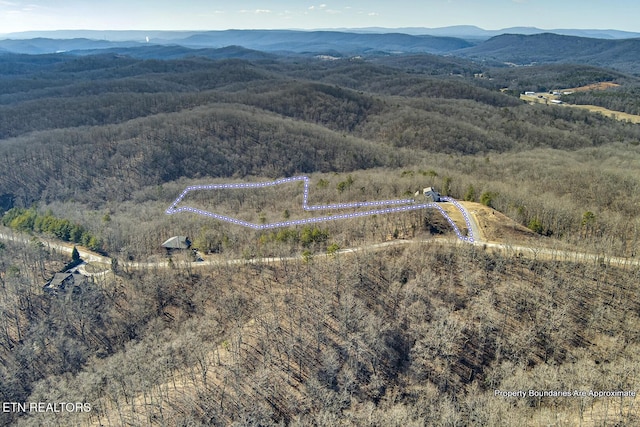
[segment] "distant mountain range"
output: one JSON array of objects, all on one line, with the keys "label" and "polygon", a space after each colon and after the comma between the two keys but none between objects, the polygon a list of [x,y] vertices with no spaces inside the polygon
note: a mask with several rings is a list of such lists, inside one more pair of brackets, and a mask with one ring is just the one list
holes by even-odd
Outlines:
[{"label": "distant mountain range", "polygon": [[392,53],[397,52],[408,53],[412,52],[445,53],[473,46],[470,42],[461,39],[449,37],[440,37],[424,35],[418,36],[399,33],[369,34],[329,31],[297,32],[273,30],[257,30],[251,31],[235,30],[218,32],[210,32],[193,35],[178,42],[186,47],[221,47],[227,45],[238,45],[248,48],[273,52],[277,51],[326,53],[333,52],[358,54],[372,52],[383,52]]},{"label": "distant mountain range", "polygon": [[[141,46],[147,44],[178,45],[190,48],[219,48],[235,45],[250,49],[272,52],[319,53],[332,54],[395,53],[420,52],[441,54],[473,46],[466,40],[450,37],[440,37],[425,35],[420,36],[398,33],[377,34],[371,33],[357,33],[330,31],[251,30],[228,30],[191,33],[156,33],[154,37],[142,35],[147,33],[127,32],[131,39],[125,41],[123,35],[116,32],[103,33],[104,38],[89,38],[85,37],[65,39],[40,37],[28,39],[12,39],[0,40],[0,49],[11,52],[36,54],[88,49],[92,50],[113,47],[126,47]],[[74,35],[74,31],[55,34],[58,35]],[[88,36],[87,32],[77,32],[77,36]],[[111,41],[105,38],[110,35],[117,40]],[[95,36],[99,33],[89,32]]]},{"label": "distant mountain range", "polygon": [[[238,30],[196,32],[136,31],[73,31],[21,33],[14,38],[0,40],[0,53],[40,54],[62,52],[81,55],[109,52],[144,58],[166,59],[193,56],[263,59],[275,54],[300,55],[322,55],[334,57],[425,53],[457,56],[480,61],[488,61],[515,66],[548,63],[579,63],[610,68],[629,73],[640,74],[640,34],[609,30],[557,30],[583,34],[597,34],[599,38],[549,33],[538,33],[536,28],[519,28],[507,29],[521,34],[500,34],[487,39],[485,35],[493,33],[476,27],[463,26],[431,29],[432,35],[395,32],[381,32],[385,29],[360,29],[356,32],[338,31]],[[417,28],[396,30],[416,33],[430,30]],[[456,34],[464,35],[464,38],[452,36]]]},{"label": "distant mountain range", "polygon": [[[364,34],[381,34],[396,33],[412,35],[428,35],[440,37],[450,37],[468,39],[475,41],[487,39],[504,34],[513,34],[530,35],[548,33],[571,36],[607,39],[617,39],[640,38],[640,32],[632,32],[609,29],[542,29],[534,27],[513,27],[496,30],[486,30],[476,26],[468,25],[460,25],[434,28],[418,27],[388,28],[380,27],[356,28],[335,28],[319,30],[317,31]],[[56,31],[33,31],[4,34],[0,34],[0,39],[26,39],[41,38],[64,39],[84,38],[97,40],[120,41],[132,41],[145,42],[147,37],[154,43],[163,43],[168,41],[184,39],[194,35],[205,33],[221,33],[214,31],[120,31],[85,30],[60,30]],[[303,32],[318,32],[316,31],[291,30]]]},{"label": "distant mountain range", "polygon": [[528,65],[550,63],[574,63],[585,64],[616,69],[625,72],[640,73],[640,39],[606,40],[544,33],[533,35],[503,35],[492,38],[478,45],[455,52],[455,56],[460,56],[475,60],[492,61],[513,65]]},{"label": "distant mountain range", "polygon": [[430,28],[414,27],[390,29],[386,28],[376,27],[356,29],[343,29],[339,31],[373,33],[396,32],[415,35],[426,35],[461,38],[472,40],[484,40],[504,34],[513,34],[530,35],[546,33],[551,33],[562,35],[593,38],[610,39],[640,38],[640,33],[608,29],[603,30],[599,29],[551,29],[547,30],[534,27],[513,27],[496,30],[486,30],[476,26],[462,25],[436,28]]},{"label": "distant mountain range", "polygon": [[130,47],[139,46],[140,43],[129,41],[116,42],[105,40],[95,40],[83,38],[62,39],[42,38],[35,38],[31,39],[14,39],[0,40],[0,51],[15,53],[34,54],[60,53],[70,51],[78,51],[90,49],[103,49],[121,47]]}]

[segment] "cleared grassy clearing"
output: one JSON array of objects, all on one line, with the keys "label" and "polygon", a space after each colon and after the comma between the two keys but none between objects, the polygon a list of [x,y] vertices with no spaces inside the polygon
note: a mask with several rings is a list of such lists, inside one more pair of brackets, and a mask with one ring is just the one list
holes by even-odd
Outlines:
[{"label": "cleared grassy clearing", "polygon": [[[564,103],[553,104],[555,105],[583,109],[622,121],[626,121],[637,124],[640,123],[640,115],[635,115],[609,109],[594,105],[580,105]],[[600,82],[584,86],[560,90],[559,93],[572,92],[578,92],[599,91],[621,86],[619,84],[608,82]],[[550,104],[561,99],[561,96],[550,93],[541,93],[533,95],[521,95],[520,99],[530,103],[535,103]]]},{"label": "cleared grassy clearing", "polygon": [[599,113],[612,118],[622,121],[628,121],[636,124],[640,123],[640,116],[617,111],[610,110],[605,108],[593,105],[580,105],[564,104],[560,104],[562,105],[574,108],[577,108],[589,110],[589,111]]}]

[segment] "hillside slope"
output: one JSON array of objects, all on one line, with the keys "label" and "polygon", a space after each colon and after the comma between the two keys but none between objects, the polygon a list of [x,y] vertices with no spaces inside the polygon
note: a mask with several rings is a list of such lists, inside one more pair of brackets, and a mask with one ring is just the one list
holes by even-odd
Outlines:
[{"label": "hillside slope", "polygon": [[535,63],[579,63],[600,66],[604,66],[622,71],[640,74],[640,39],[610,40],[558,35],[549,33],[528,35],[507,34],[494,37],[480,44],[459,51],[455,54],[474,59],[492,60],[520,65],[527,65]]}]

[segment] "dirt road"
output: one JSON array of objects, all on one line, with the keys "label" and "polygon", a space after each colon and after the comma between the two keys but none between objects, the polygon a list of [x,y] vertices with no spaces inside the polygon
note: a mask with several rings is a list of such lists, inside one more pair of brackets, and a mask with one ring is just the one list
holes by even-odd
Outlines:
[{"label": "dirt road", "polygon": [[[465,243],[454,237],[433,237],[425,239],[397,240],[337,250],[336,254],[348,254],[368,250],[382,250],[389,247],[416,244],[432,244],[452,246],[474,245],[488,251],[521,257],[529,259],[538,259],[584,263],[604,263],[617,266],[640,266],[640,260],[576,251],[556,249],[540,246],[511,244],[487,241],[474,211],[469,212],[466,207],[462,206],[470,221],[471,229],[475,239],[474,243]],[[293,257],[274,257],[227,259],[216,259],[212,258],[197,262],[171,261],[175,267],[203,268],[212,266],[229,265],[264,264],[299,261],[301,256]],[[0,228],[0,239],[28,244],[32,243],[34,239],[40,242],[48,249],[71,254],[74,245],[56,240],[16,233],[6,228]],[[123,268],[133,270],[157,269],[170,268],[169,260],[158,262],[134,262],[118,260],[118,264]],[[76,246],[82,259],[89,263],[102,263],[107,271],[110,267],[112,259],[81,247]],[[81,272],[88,276],[104,275],[104,272],[91,273],[80,267]],[[329,255],[323,254],[312,256],[318,259]]]},{"label": "dirt road", "polygon": [[47,249],[71,254],[75,246],[79,253],[81,258],[87,262],[111,263],[111,258],[99,254],[77,245],[57,240],[40,237],[21,233],[17,233],[5,227],[1,227],[0,234],[0,240],[11,241],[26,244],[31,244],[34,240],[41,242]]}]

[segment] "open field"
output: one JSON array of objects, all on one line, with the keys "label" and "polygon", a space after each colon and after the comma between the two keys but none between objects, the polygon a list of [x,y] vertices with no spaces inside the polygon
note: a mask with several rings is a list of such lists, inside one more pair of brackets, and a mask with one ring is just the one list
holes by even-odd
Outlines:
[{"label": "open field", "polygon": [[589,111],[597,113],[622,121],[627,121],[631,123],[640,124],[640,116],[611,110],[601,107],[593,105],[574,105],[565,103],[561,105],[568,106],[566,107],[585,109]]},{"label": "open field", "polygon": [[[637,124],[640,123],[640,115],[629,114],[624,112],[616,111],[594,105],[589,105],[561,103],[555,105],[583,109],[622,121],[626,121]],[[611,82],[599,82],[594,84],[573,88],[557,90],[561,93],[570,92],[585,92],[605,90],[617,87],[621,85]],[[549,105],[553,101],[558,101],[562,96],[551,93],[541,92],[534,95],[529,95],[521,94],[520,99],[530,103],[540,103]]]},{"label": "open field", "polygon": [[587,85],[573,88],[569,88],[560,90],[560,92],[570,91],[575,92],[580,92],[584,91],[586,92],[596,90],[606,90],[612,88],[619,87],[621,84],[610,82],[598,82],[591,84]]},{"label": "open field", "polygon": [[[606,109],[606,108],[593,105],[577,105],[565,103],[561,104],[554,104],[554,106],[564,107],[568,107],[587,110],[588,111],[601,114],[607,117],[610,117],[622,121],[627,121],[631,123],[640,124],[640,115],[634,115],[622,112]],[[538,103],[550,105],[551,100],[558,100],[559,96],[542,92],[541,94],[531,95],[521,95],[521,99],[530,103]]]}]

